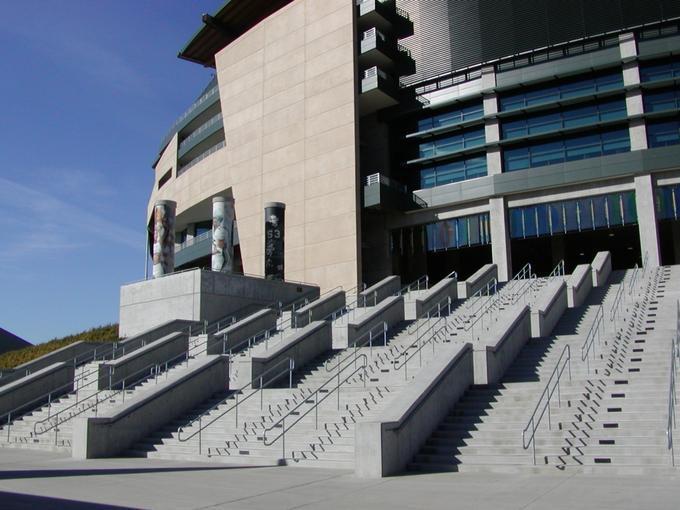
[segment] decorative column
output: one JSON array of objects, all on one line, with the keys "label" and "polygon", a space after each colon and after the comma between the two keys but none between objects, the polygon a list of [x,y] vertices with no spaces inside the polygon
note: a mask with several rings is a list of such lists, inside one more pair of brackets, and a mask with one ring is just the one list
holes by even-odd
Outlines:
[{"label": "decorative column", "polygon": [[175,224],[176,202],[167,200],[157,201],[154,207],[154,232],[153,255],[153,277],[156,278],[174,272],[175,232]]},{"label": "decorative column", "polygon": [[233,255],[234,249],[233,242],[234,208],[234,199],[226,197],[215,197],[212,202],[213,218],[212,249],[212,255],[211,266],[213,271],[220,272],[229,273],[233,272]]},{"label": "decorative column", "polygon": [[271,279],[284,280],[284,236],[285,204],[278,202],[265,203],[265,278]]}]

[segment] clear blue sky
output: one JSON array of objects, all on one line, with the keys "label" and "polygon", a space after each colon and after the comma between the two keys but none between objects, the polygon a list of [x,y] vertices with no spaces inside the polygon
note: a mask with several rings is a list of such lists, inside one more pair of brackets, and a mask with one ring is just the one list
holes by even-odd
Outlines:
[{"label": "clear blue sky", "polygon": [[144,233],[146,205],[153,179],[151,166],[166,130],[199,94],[212,76],[211,70],[179,59],[175,56],[201,24],[201,13],[215,11],[223,0],[79,0],[41,1],[23,0],[3,3],[0,32],[0,326],[34,343],[118,320],[119,286],[144,277]]}]

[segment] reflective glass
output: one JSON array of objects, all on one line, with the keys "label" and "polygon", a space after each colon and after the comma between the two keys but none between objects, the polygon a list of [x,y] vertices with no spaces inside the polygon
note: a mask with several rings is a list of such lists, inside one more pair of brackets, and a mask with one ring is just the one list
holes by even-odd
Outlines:
[{"label": "reflective glass", "polygon": [[577,204],[579,216],[579,230],[593,230],[593,224],[591,206],[590,199],[577,200]]},{"label": "reflective glass", "polygon": [[673,204],[673,199],[674,187],[670,186],[658,187],[656,193],[656,209],[660,219],[666,219],[675,218],[675,214]]},{"label": "reflective glass", "polygon": [[536,208],[535,206],[524,207],[524,227],[525,237],[533,237],[537,236]]},{"label": "reflective glass", "polygon": [[523,212],[521,208],[511,208],[510,211],[510,222],[511,238],[524,238],[523,219]]},{"label": "reflective glass", "polygon": [[563,208],[561,203],[556,204],[550,204],[549,207],[550,214],[551,228],[553,234],[562,233],[564,232],[564,227]]},{"label": "reflective glass", "polygon": [[658,147],[670,145],[674,145],[680,143],[680,122],[676,121],[669,121],[671,122],[649,123],[647,125],[647,131],[648,145],[651,147]]},{"label": "reflective glass", "polygon": [[566,232],[578,231],[579,227],[579,224],[577,216],[577,207],[575,201],[563,202],[564,208]]},{"label": "reflective glass", "polygon": [[472,216],[468,218],[469,232],[469,239],[470,245],[476,245],[480,244],[480,233],[479,216]]},{"label": "reflective glass", "polygon": [[592,198],[593,218],[595,228],[605,228],[608,226],[607,213],[607,196],[601,196]]},{"label": "reflective glass", "polygon": [[637,223],[637,216],[635,196],[633,192],[625,193],[622,197],[624,217],[624,221],[626,225]]},{"label": "reflective glass", "polygon": [[621,205],[621,198],[620,194],[613,194],[608,197],[608,204],[609,222],[610,226],[619,226],[623,224],[623,219]]},{"label": "reflective glass", "polygon": [[539,236],[548,235],[550,234],[550,230],[548,213],[548,206],[544,204],[536,206],[537,224],[537,233]]},{"label": "reflective glass", "polygon": [[468,227],[468,223],[466,218],[459,218],[455,221],[457,221],[457,234],[458,232],[457,239],[458,243],[457,244],[458,247],[464,246],[468,246],[469,244]]}]

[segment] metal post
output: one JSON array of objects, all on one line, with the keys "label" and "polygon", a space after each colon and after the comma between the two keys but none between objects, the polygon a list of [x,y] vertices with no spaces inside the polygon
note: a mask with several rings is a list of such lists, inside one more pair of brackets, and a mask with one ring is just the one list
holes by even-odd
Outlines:
[{"label": "metal post", "polygon": [[260,381],[259,390],[261,397],[260,408],[262,411],[263,405],[263,378],[264,377],[260,376]]},{"label": "metal post", "polygon": [[199,455],[203,454],[202,453],[202,415],[199,415]]},{"label": "metal post", "polygon": [[338,370],[337,377],[337,406],[338,412],[340,409],[340,370]]},{"label": "metal post", "polygon": [[235,398],[236,402],[235,407],[235,427],[238,427],[238,393],[237,391]]}]

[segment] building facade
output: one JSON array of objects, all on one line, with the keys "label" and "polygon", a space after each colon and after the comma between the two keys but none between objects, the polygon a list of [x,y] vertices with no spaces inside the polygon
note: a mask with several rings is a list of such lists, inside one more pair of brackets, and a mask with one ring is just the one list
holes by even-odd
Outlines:
[{"label": "building facade", "polygon": [[436,279],[456,270],[462,279],[487,262],[497,263],[502,281],[528,263],[542,276],[564,259],[568,272],[601,250],[610,250],[614,268],[677,263],[680,259],[680,58],[680,1],[580,0],[571,3],[557,0],[276,0],[229,0],[213,15],[203,15],[203,25],[179,56],[215,69],[215,77],[166,135],[154,167],[156,180],[148,205],[149,228],[152,232],[154,204],[163,199],[176,202],[175,269],[211,266],[213,198],[233,199],[235,217],[233,271],[264,275],[266,203],[285,203],[285,278],[347,289],[394,274],[410,281],[424,274]]}]

